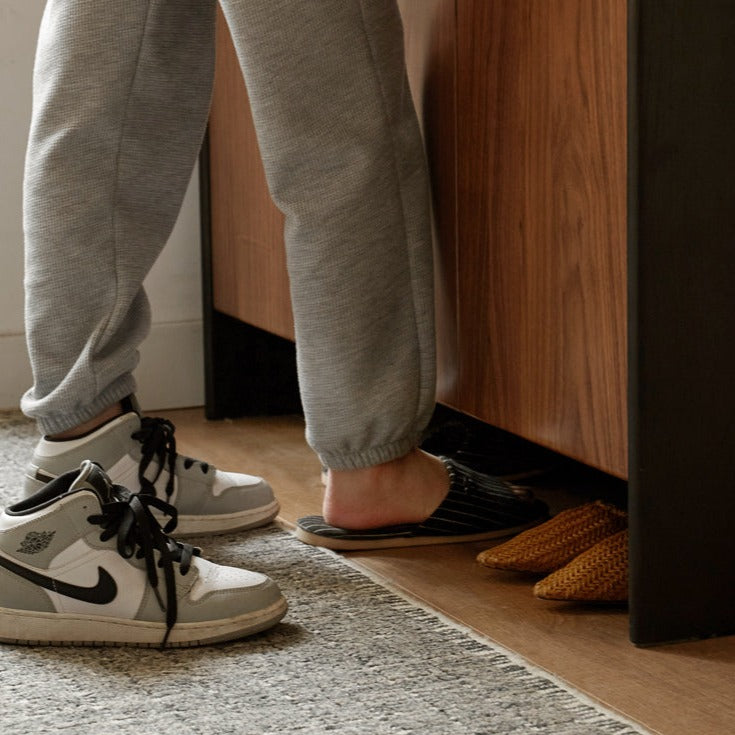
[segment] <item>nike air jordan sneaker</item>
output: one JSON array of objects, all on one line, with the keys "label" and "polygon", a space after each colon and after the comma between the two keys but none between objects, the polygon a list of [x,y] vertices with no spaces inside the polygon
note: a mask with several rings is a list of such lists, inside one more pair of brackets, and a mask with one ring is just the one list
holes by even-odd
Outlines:
[{"label": "nike air jordan sneaker", "polygon": [[[272,627],[282,618],[288,607],[276,584],[265,575],[237,568],[216,565],[201,558],[199,549],[171,539],[165,531],[175,524],[176,510],[152,494],[133,493],[113,483],[98,466],[86,460],[79,471],[63,474],[31,497],[5,509],[0,515],[0,641],[13,643],[69,645],[195,646],[239,638]],[[162,529],[152,512],[153,508],[172,520]]]},{"label": "nike air jordan sneaker", "polygon": [[105,470],[113,482],[138,492],[154,495],[175,506],[179,515],[177,534],[182,536],[232,532],[264,525],[274,519],[280,508],[267,481],[255,476],[220,471],[210,464],[177,454],[173,423],[165,419],[142,417],[130,405],[130,410],[85,436],[69,440],[41,439],[36,447],[30,464],[26,471],[25,486],[26,497],[39,490],[45,483],[66,472],[78,468],[83,460],[91,459]]}]

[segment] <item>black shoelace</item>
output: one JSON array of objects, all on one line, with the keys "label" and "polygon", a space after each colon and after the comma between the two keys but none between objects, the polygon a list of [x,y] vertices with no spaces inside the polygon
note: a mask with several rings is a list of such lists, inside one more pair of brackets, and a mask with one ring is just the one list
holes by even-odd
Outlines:
[{"label": "black shoelace", "polygon": [[[131,434],[132,438],[141,442],[142,457],[138,468],[138,478],[142,493],[156,495],[154,484],[159,478],[164,469],[168,469],[169,475],[165,488],[166,495],[169,499],[174,491],[174,479],[177,456],[176,443],[174,435],[175,427],[169,420],[160,418],[145,417],[141,418],[141,429]],[[202,472],[206,474],[210,468],[209,464],[186,457],[182,457],[185,468],[189,468],[196,463],[200,466]],[[155,459],[157,468],[155,475],[152,480],[148,479],[145,474],[151,464]]]},{"label": "black shoelace", "polygon": [[[176,527],[177,512],[174,507],[153,495],[140,493],[132,494],[120,486],[116,486],[117,499],[101,505],[101,514],[88,516],[88,521],[103,528],[100,539],[105,542],[117,534],[117,550],[122,557],[128,559],[134,555],[138,559],[145,559],[146,574],[161,609],[166,615],[166,632],[160,647],[166,646],[170,633],[176,622],[178,613],[174,563],[178,563],[180,575],[185,576],[189,571],[193,556],[199,556],[202,550],[189,544],[178,542],[166,535]],[[155,508],[170,518],[163,528],[150,508]],[[159,590],[159,569],[163,570],[165,593],[165,604]],[[155,551],[160,556],[157,562]]]}]

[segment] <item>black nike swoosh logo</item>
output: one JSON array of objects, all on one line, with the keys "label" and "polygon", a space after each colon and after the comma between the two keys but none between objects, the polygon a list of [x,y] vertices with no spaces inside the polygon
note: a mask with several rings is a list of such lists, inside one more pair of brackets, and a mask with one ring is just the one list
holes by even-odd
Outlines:
[{"label": "black nike swoosh logo", "polygon": [[117,594],[117,586],[113,577],[103,568],[98,566],[98,580],[95,586],[85,587],[63,582],[36,572],[18,564],[0,555],[0,565],[9,571],[41,587],[73,599],[99,605],[104,605],[113,601]]}]

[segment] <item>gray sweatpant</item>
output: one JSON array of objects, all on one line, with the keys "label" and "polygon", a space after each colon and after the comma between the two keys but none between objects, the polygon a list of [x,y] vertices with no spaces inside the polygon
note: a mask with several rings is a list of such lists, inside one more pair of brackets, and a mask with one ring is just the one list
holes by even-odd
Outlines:
[{"label": "gray sweatpant", "polygon": [[[434,407],[435,372],[431,249],[425,160],[405,73],[400,19],[394,0],[221,0],[246,80],[271,194],[286,216],[285,234],[296,331],[299,376],[309,442],[328,466],[345,469],[373,465],[402,455],[414,446]],[[136,389],[132,374],[138,359],[137,348],[149,330],[150,309],[141,284],[171,232],[198,152],[207,120],[213,77],[215,0],[49,0],[42,23],[34,77],[34,109],[25,180],[26,318],[34,385],[22,398],[22,408],[48,434],[78,425]]]}]

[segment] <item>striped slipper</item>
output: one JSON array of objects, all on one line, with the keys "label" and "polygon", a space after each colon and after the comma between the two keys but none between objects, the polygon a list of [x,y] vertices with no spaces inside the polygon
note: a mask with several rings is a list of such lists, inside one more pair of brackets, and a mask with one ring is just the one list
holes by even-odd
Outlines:
[{"label": "striped slipper", "polygon": [[516,487],[501,479],[477,472],[442,456],[450,476],[450,488],[447,496],[434,513],[423,522],[362,530],[348,530],[329,525],[322,516],[308,516],[297,520],[296,537],[305,543],[337,550],[362,550],[477,541],[509,536],[541,523],[548,518],[548,507],[524,488]]}]

